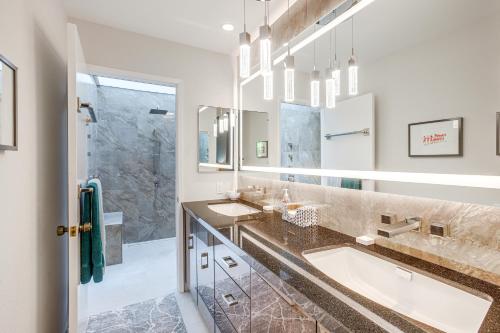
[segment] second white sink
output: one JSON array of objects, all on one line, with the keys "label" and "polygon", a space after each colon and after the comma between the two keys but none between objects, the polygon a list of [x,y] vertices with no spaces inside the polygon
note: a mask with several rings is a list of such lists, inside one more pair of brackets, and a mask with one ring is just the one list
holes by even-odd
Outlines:
[{"label": "second white sink", "polygon": [[446,332],[461,333],[477,332],[493,301],[475,295],[428,276],[415,272],[391,262],[350,247],[340,247],[337,248],[303,255],[311,264],[330,277],[348,288],[384,306],[394,310],[404,315]]},{"label": "second white sink", "polygon": [[219,204],[207,205],[211,210],[219,214],[228,216],[232,217],[236,217],[241,216],[253,214],[260,213],[260,210],[238,203],[222,203],[224,204]]}]

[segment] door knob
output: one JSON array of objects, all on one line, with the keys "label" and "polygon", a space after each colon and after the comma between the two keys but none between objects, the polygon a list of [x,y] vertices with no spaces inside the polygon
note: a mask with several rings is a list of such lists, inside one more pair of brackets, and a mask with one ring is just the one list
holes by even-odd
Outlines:
[{"label": "door knob", "polygon": [[57,225],[56,232],[57,236],[62,236],[66,233],[68,232],[68,228],[65,226],[60,226],[62,225],[58,226]]}]

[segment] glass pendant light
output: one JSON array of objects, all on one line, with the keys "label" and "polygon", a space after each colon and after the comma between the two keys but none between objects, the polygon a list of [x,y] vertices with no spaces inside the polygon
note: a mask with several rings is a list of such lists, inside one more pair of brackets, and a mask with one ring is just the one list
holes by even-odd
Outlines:
[{"label": "glass pendant light", "polygon": [[219,134],[223,134],[224,132],[224,127],[223,120],[219,115],[218,120],[218,132]]},{"label": "glass pendant light", "polygon": [[263,74],[272,71],[271,52],[271,29],[268,23],[268,4],[266,0],[264,3],[265,16],[264,17],[264,25],[260,27],[260,69]]},{"label": "glass pendant light", "polygon": [[[287,44],[288,50],[288,54],[284,62],[284,68],[285,66],[284,73],[285,101],[288,102],[294,102],[294,83],[295,75],[294,57],[290,55],[290,40]],[[288,27],[290,20],[290,1],[288,0],[288,9],[287,13],[288,17]]]},{"label": "glass pendant light", "polygon": [[354,47],[354,17],[351,18],[352,26],[352,53],[348,61],[348,92],[350,96],[354,96],[358,94],[358,67],[357,60],[355,56]]},{"label": "glass pendant light", "polygon": [[244,31],[239,35],[240,45],[240,77],[245,78],[249,77],[250,73],[250,50],[251,38],[250,34],[246,30],[246,0],[243,1],[244,19]]},{"label": "glass pendant light", "polygon": [[229,118],[227,113],[225,114],[224,115],[223,120],[223,124],[224,132],[228,132],[229,128]]},{"label": "glass pendant light", "polygon": [[325,104],[326,108],[333,109],[336,105],[336,98],[335,83],[334,70],[332,64],[332,34],[330,31],[330,36],[329,40],[330,44],[329,61],[329,66],[326,70],[325,77],[325,94],[326,102]]},{"label": "glass pendant light", "polygon": [[285,68],[284,72],[285,88],[285,98],[284,98],[286,102],[293,102],[294,100],[294,76],[295,72],[294,61],[294,57],[289,55],[285,58]]},{"label": "glass pendant light", "polygon": [[311,74],[311,80],[310,84],[311,94],[311,107],[319,107],[320,103],[320,73],[319,71],[315,69]]},{"label": "glass pendant light", "polygon": [[262,74],[263,79],[264,93],[264,99],[267,100],[272,100],[273,98],[273,72],[271,71],[267,72]]},{"label": "glass pendant light", "polygon": [[310,89],[311,107],[319,107],[320,103],[320,73],[316,68],[316,42],[315,40],[313,45],[314,51],[314,56],[313,54],[314,60],[314,65],[313,70],[311,74]]}]

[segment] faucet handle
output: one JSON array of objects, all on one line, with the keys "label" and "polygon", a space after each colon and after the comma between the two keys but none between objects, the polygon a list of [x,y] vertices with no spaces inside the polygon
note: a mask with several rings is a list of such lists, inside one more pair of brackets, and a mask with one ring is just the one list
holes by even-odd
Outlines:
[{"label": "faucet handle", "polygon": [[380,222],[383,224],[393,224],[397,223],[397,216],[396,214],[388,213],[383,213],[385,214],[381,214],[381,218]]},{"label": "faucet handle", "polygon": [[450,235],[450,229],[448,224],[445,224],[437,222],[432,222],[430,225],[430,234],[435,235],[441,237],[449,237]]}]

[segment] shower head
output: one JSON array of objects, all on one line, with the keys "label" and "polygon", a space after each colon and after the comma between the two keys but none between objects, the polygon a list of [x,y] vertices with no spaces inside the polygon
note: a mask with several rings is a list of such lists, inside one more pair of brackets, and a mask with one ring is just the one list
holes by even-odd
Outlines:
[{"label": "shower head", "polygon": [[168,110],[162,110],[158,108],[154,109],[151,109],[149,113],[149,114],[166,115],[168,112]]}]

